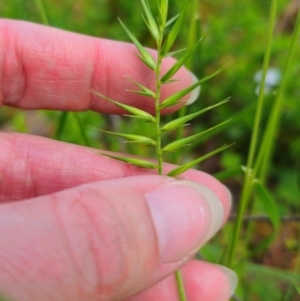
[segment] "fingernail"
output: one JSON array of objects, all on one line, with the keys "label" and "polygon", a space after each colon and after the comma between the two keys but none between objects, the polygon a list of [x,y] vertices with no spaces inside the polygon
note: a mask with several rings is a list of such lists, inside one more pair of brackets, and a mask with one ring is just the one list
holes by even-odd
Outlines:
[{"label": "fingernail", "polygon": [[157,234],[160,256],[162,262],[167,262],[180,260],[192,251],[198,248],[220,228],[223,222],[224,215],[222,205],[220,201],[213,191],[203,185],[188,181],[175,181],[165,183],[149,192],[145,195]]},{"label": "fingernail", "polygon": [[206,186],[199,184],[194,185],[194,184],[195,183],[186,181],[192,184],[195,189],[198,190],[199,193],[203,195],[206,200],[208,200],[208,204],[211,212],[211,226],[203,241],[203,245],[205,243],[217,233],[223,223],[224,219],[224,213],[223,206],[216,194],[210,189]]},{"label": "fingernail", "polygon": [[[195,102],[199,96],[201,88],[199,85],[198,87],[193,90],[190,94],[190,96],[188,100],[186,101],[185,105],[189,105]],[[198,78],[192,73],[191,72],[192,80],[192,84],[196,84],[194,83],[198,82]]]},{"label": "fingernail", "polygon": [[234,293],[238,282],[238,278],[236,273],[232,270],[224,266],[216,264],[216,266],[217,266],[223,271],[227,278],[229,283],[230,289],[230,295],[231,297]]}]

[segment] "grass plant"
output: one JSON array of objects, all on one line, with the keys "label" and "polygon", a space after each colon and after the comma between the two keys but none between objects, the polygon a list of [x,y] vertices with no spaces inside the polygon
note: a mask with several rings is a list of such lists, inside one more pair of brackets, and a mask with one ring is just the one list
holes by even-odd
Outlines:
[{"label": "grass plant", "polygon": [[297,41],[300,35],[300,13],[298,13],[290,45],[287,52],[281,84],[276,92],[275,99],[270,112],[267,124],[263,132],[261,140],[259,139],[260,135],[262,119],[262,112],[265,105],[265,84],[267,72],[269,67],[275,24],[278,2],[277,0],[272,0],[271,3],[266,49],[264,59],[262,73],[262,78],[260,86],[256,110],[254,117],[253,128],[248,157],[247,164],[244,169],[245,174],[243,187],[236,220],[229,248],[228,260],[224,261],[230,266],[234,266],[234,257],[235,255],[244,216],[250,199],[253,193],[256,197],[263,205],[275,230],[265,243],[268,244],[277,236],[280,225],[280,219],[278,211],[276,207],[275,201],[264,185],[267,175],[274,146],[274,142],[277,135],[281,112],[281,108],[288,77],[291,69],[291,65]]},{"label": "grass plant", "polygon": [[[124,39],[124,29],[115,19],[119,16],[129,36],[139,49],[141,58],[157,76],[156,90],[152,91],[139,84],[139,79],[130,79],[136,86],[136,92],[153,99],[155,116],[131,107],[122,107],[131,118],[119,120],[124,133],[115,130],[108,119],[96,113],[67,113],[43,112],[54,131],[49,131],[49,136],[65,141],[123,152],[123,146],[118,139],[124,139],[130,142],[125,144],[127,152],[146,158],[156,153],[156,162],[141,159],[127,155],[115,158],[144,168],[152,168],[162,173],[162,161],[171,159],[180,166],[170,175],[176,175],[218,152],[218,156],[207,165],[201,165],[201,169],[214,174],[228,185],[235,195],[234,202],[238,209],[220,233],[201,249],[201,257],[206,260],[231,266],[239,274],[239,285],[234,300],[249,301],[261,300],[290,301],[299,295],[300,271],[299,263],[300,255],[300,225],[295,213],[299,213],[300,159],[300,118],[299,93],[300,77],[294,76],[299,70],[300,52],[295,51],[299,37],[299,15],[292,32],[279,33],[277,27],[287,8],[287,0],[246,0],[242,2],[234,0],[206,0],[202,1],[192,0],[189,6],[180,0],[159,1],[157,9],[157,1],[141,1],[146,27],[139,15],[139,5],[134,8],[130,1],[79,0],[73,3],[69,1],[36,0],[36,7],[24,1],[12,0],[0,4],[0,16],[43,23],[86,34],[119,40]],[[161,111],[165,105],[173,105],[181,98],[182,94],[162,104],[159,91],[180,64],[166,75],[158,71],[168,51],[172,53],[197,75],[210,74],[197,83],[201,88],[201,101],[187,108],[182,109],[178,115],[160,116]],[[8,124],[16,131],[31,132],[25,115],[19,110],[4,107],[0,112],[0,123],[3,128]],[[267,71],[271,65],[283,70],[280,85],[270,94],[265,94],[263,88]],[[263,74],[257,102],[253,74],[263,68]],[[283,248],[273,264],[267,262],[275,245],[280,243]],[[159,56],[155,58],[149,57],[142,45],[157,48]],[[180,272],[176,272],[181,301],[185,298]],[[99,91],[93,92],[116,105],[122,105],[121,100],[109,99]],[[222,145],[236,142],[234,146],[221,153],[216,141]],[[83,125],[85,120],[103,131],[86,130]],[[230,66],[206,85],[205,81],[223,70],[222,66],[229,62]],[[178,14],[180,8],[187,13],[179,12],[179,16],[166,29],[167,21]],[[212,25],[214,29],[204,42],[200,40]],[[292,260],[290,265],[280,265],[282,255],[286,261]],[[216,101],[227,98],[231,97],[230,104]],[[190,55],[186,55],[195,44],[200,44]],[[193,119],[191,128],[181,126]],[[187,51],[176,54],[176,50],[185,47]],[[68,9],[69,18],[65,19],[65,11],[61,7]],[[135,28],[136,37],[131,34],[130,28]],[[283,232],[285,228],[291,228],[287,234]],[[258,240],[266,230],[268,234]],[[101,12],[96,8],[101,4]]]},{"label": "grass plant", "polygon": [[[129,117],[138,119],[141,122],[148,122],[152,123],[155,130],[155,136],[151,137],[127,133],[118,133],[100,130],[105,133],[124,138],[128,142],[155,147],[156,163],[150,161],[124,156],[119,156],[105,155],[110,157],[139,167],[146,168],[156,169],[159,175],[164,174],[163,167],[163,155],[167,153],[173,153],[193,142],[203,135],[213,130],[218,127],[222,127],[226,121],[199,133],[185,137],[178,137],[175,141],[165,144],[163,138],[164,133],[181,129],[185,124],[206,112],[226,103],[228,99],[191,114],[181,114],[181,116],[164,124],[161,121],[161,113],[163,109],[178,104],[182,98],[200,86],[201,84],[223,71],[223,67],[211,74],[204,77],[188,87],[174,94],[163,100],[161,98],[161,86],[176,80],[176,72],[190,59],[195,50],[199,47],[203,40],[203,37],[191,45],[174,64],[163,75],[161,69],[164,58],[170,57],[182,51],[172,50],[180,29],[190,1],[185,1],[179,14],[168,19],[168,15],[169,0],[161,0],[157,2],[158,8],[158,18],[155,17],[150,8],[147,0],[141,0],[144,12],[143,19],[156,45],[157,57],[153,58],[120,19],[121,24],[130,39],[135,45],[139,53],[140,60],[155,73],[156,83],[156,89],[153,91],[132,79],[128,79],[137,86],[137,91],[130,91],[153,99],[155,114],[152,116],[147,112],[132,106],[125,105],[118,101],[109,98],[97,91],[91,91],[96,95],[120,107],[126,111]],[[179,166],[167,173],[170,176],[177,176],[211,156],[227,148],[229,145],[224,145],[194,160]],[[186,300],[182,278],[180,271],[176,271],[176,278],[180,300],[184,301]],[[171,27],[168,33],[165,33],[167,27]]]}]

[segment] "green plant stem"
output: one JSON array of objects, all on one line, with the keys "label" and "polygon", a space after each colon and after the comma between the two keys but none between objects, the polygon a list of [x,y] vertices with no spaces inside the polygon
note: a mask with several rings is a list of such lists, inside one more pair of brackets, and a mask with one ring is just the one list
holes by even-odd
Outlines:
[{"label": "green plant stem", "polygon": [[61,113],[59,117],[58,126],[56,130],[55,138],[56,140],[60,140],[61,138],[62,132],[63,134],[63,129],[65,126],[66,121],[68,116],[67,112],[65,111]]},{"label": "green plant stem", "polygon": [[[157,42],[157,54],[158,52],[157,66],[155,71],[156,73],[156,83],[155,106],[156,128],[156,140],[157,144],[156,145],[157,167],[158,174],[162,176],[163,170],[163,163],[161,137],[160,122],[161,118],[160,107],[159,108],[160,102],[160,98],[161,86],[162,84],[160,79],[161,67],[163,58],[161,54],[162,44],[163,33],[164,23],[161,28],[161,34],[159,39]],[[175,273],[175,277],[180,301],[186,301],[186,297],[183,282],[181,271],[177,270]]]},{"label": "green plant stem", "polygon": [[268,29],[267,42],[263,65],[263,70],[262,79],[259,91],[258,101],[255,116],[249,151],[247,163],[241,197],[238,208],[237,218],[235,222],[232,236],[229,247],[228,259],[227,264],[231,268],[233,265],[233,260],[241,230],[243,218],[249,200],[251,195],[252,185],[256,175],[253,170],[253,166],[259,138],[259,129],[262,115],[262,111],[264,102],[264,92],[266,76],[269,64],[275,23],[277,7],[277,0],[272,0],[271,5]]},{"label": "green plant stem", "polygon": [[160,119],[161,116],[160,111],[161,110],[159,106],[160,104],[160,98],[161,86],[162,84],[160,78],[162,59],[163,59],[161,55],[162,39],[162,35],[161,35],[157,43],[157,49],[158,55],[157,66],[155,71],[156,73],[156,87],[155,102],[155,106],[156,128],[156,138],[157,142],[156,147],[156,151],[158,170],[158,174],[162,176],[163,169],[162,171],[163,166],[162,149],[161,140]]},{"label": "green plant stem", "polygon": [[180,301],[186,301],[186,297],[183,281],[182,274],[181,270],[177,270],[175,273],[176,280],[178,292],[179,294]]},{"label": "green plant stem", "polygon": [[77,124],[79,128],[80,132],[86,146],[91,146],[91,145],[88,138],[86,134],[85,127],[78,113],[75,113],[75,118],[77,122]]},{"label": "green plant stem", "polygon": [[263,138],[262,146],[259,151],[258,158],[254,167],[255,173],[259,173],[260,178],[264,181],[267,175],[271,157],[273,151],[275,139],[274,139],[278,130],[279,122],[281,114],[281,111],[280,111],[284,94],[288,80],[289,71],[292,65],[292,60],[295,49],[297,45],[300,32],[300,12],[298,12],[295,27],[292,38],[291,43],[287,55],[286,59],[281,83],[278,89],[276,96],[268,122]]},{"label": "green plant stem", "polygon": [[36,5],[38,9],[42,22],[45,25],[50,25],[50,23],[47,15],[46,12],[43,2],[43,0],[36,0]]}]

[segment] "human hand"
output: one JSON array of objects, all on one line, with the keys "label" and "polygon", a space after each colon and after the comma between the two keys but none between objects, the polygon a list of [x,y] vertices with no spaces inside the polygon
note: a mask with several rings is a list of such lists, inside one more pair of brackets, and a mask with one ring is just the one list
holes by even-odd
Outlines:
[{"label": "human hand", "polygon": [[[233,273],[216,265],[192,260],[193,254],[224,224],[230,209],[230,195],[223,185],[207,174],[193,170],[186,172],[181,180],[155,175],[150,171],[142,169],[99,155],[95,150],[34,136],[11,133],[0,133],[0,175],[0,292],[10,300],[23,301],[64,301],[115,300],[146,301],[155,299],[164,301],[177,299],[178,295],[173,272],[182,266],[183,277],[188,300],[228,300],[236,281]],[[70,33],[24,22],[0,20],[0,76],[1,82],[0,104],[26,109],[91,110],[107,113],[122,113],[119,109],[89,93],[90,87],[112,98],[149,111],[153,110],[151,102],[136,95],[125,94],[129,84],[124,75],[139,80],[148,87],[153,86],[154,80],[152,73],[136,58],[134,45],[98,39]],[[192,78],[187,70],[181,69],[177,75],[183,80],[165,86],[162,92],[163,98],[191,84]],[[165,61],[164,69],[171,65],[172,59]],[[171,169],[171,165],[165,165],[165,170]]]}]

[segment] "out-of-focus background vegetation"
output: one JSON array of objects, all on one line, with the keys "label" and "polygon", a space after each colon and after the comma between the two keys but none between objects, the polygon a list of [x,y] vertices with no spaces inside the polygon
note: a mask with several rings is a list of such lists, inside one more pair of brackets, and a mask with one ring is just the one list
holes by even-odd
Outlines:
[{"label": "out-of-focus background vegetation", "polygon": [[[227,63],[231,65],[225,71],[202,86],[199,100],[190,107],[190,111],[195,111],[229,97],[230,102],[197,119],[188,130],[197,132],[231,117],[231,121],[223,131],[201,141],[182,155],[182,160],[186,161],[226,143],[236,143],[231,148],[203,163],[199,168],[209,173],[216,174],[231,188],[236,202],[239,198],[243,176],[241,166],[245,165],[251,135],[255,106],[257,98],[256,91],[258,83],[254,78],[256,73],[261,70],[265,46],[270,0],[201,0],[197,11],[190,10],[184,23],[176,47],[188,44],[190,22],[197,17],[194,35],[199,36],[214,28],[194,57],[190,67],[198,77],[208,74]],[[276,207],[280,215],[286,219],[281,224],[279,232],[272,242],[262,248],[261,244],[274,230],[268,220],[263,218],[249,219],[245,239],[240,240],[239,256],[240,262],[235,266],[240,278],[236,300],[299,300],[300,271],[300,222],[289,218],[300,213],[300,46],[298,46],[281,110],[282,114],[279,132],[275,138],[276,146],[267,181],[268,189],[276,201]],[[154,46],[141,17],[142,9],[139,1],[110,0],[43,0],[45,11],[51,26],[84,34],[111,39],[129,41],[117,20],[119,16],[135,34],[143,44],[150,47]],[[46,111],[32,112],[5,107],[0,110],[0,130],[5,131],[17,131],[40,135],[80,144],[87,144],[87,139],[90,146],[133,152],[130,148],[126,150],[123,142],[103,136],[98,132],[85,128],[85,139],[78,125],[78,116],[84,126],[87,123],[96,127],[110,129],[127,128],[129,132],[142,132],[143,128],[133,121],[112,116],[102,116],[95,112],[72,113],[67,116],[62,131],[58,133],[62,120],[61,112]],[[300,0],[280,0],[279,5],[271,61],[270,76],[282,73],[285,56],[294,25],[296,14],[300,6]],[[37,1],[15,0],[5,0],[0,2],[0,17],[18,19],[39,23],[43,22]],[[227,242],[226,236],[233,230],[230,221],[222,232],[202,250],[201,254],[204,258],[213,262],[222,262],[222,251]],[[264,119],[267,119],[277,86],[280,81],[280,77],[266,96],[267,104],[264,108]],[[182,0],[170,0],[170,14],[175,15],[180,9]],[[264,214],[262,207],[252,208],[251,214]],[[150,155],[149,150],[143,147],[137,154],[144,156]],[[154,6],[156,1],[150,0],[150,4]],[[226,174],[218,174],[223,171],[230,171]]]}]

